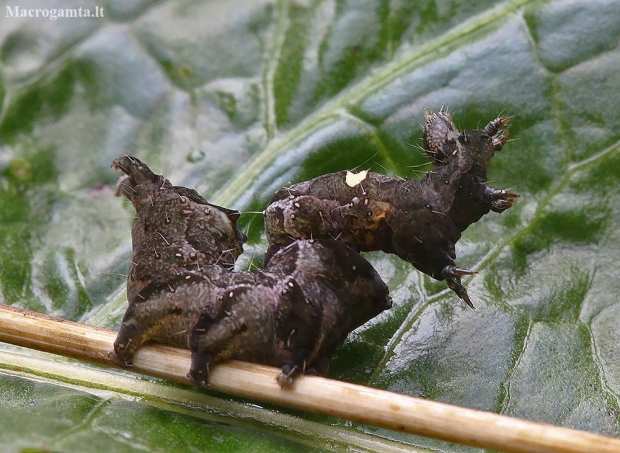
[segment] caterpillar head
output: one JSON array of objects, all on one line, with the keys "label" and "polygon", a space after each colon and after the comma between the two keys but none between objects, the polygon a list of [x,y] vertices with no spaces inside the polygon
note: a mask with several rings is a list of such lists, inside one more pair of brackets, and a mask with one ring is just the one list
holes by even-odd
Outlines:
[{"label": "caterpillar head", "polygon": [[425,152],[436,166],[446,164],[450,156],[456,155],[461,149],[466,148],[470,153],[475,163],[487,168],[495,152],[501,150],[509,135],[509,117],[498,117],[490,122],[483,128],[470,131],[459,132],[452,119],[452,114],[443,106],[438,113],[424,109],[425,121],[423,128],[424,135],[423,139]]}]

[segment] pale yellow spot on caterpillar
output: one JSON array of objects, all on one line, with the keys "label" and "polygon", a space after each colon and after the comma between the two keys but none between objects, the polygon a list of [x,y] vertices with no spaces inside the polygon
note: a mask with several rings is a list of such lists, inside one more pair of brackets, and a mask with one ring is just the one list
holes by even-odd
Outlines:
[{"label": "pale yellow spot on caterpillar", "polygon": [[358,173],[356,173],[349,171],[346,172],[346,176],[345,180],[346,184],[350,187],[354,187],[358,185],[365,179],[366,179],[368,171],[366,170],[365,170]]}]

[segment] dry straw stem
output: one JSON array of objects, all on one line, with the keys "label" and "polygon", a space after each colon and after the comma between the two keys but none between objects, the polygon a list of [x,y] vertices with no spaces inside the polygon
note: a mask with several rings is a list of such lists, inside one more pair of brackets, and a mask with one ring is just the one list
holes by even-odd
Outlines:
[{"label": "dry straw stem", "polygon": [[[294,390],[282,390],[274,380],[279,370],[271,367],[233,361],[215,367],[210,378],[211,389],[256,400],[328,415],[371,425],[504,452],[589,452],[620,452],[619,439],[509,417],[420,399],[339,381],[311,376],[303,376],[296,380]],[[117,333],[0,304],[0,341],[104,365],[115,366],[108,356]],[[136,353],[132,371],[181,383],[187,383],[185,377],[189,368],[190,354],[188,350],[159,345],[146,345]]]}]

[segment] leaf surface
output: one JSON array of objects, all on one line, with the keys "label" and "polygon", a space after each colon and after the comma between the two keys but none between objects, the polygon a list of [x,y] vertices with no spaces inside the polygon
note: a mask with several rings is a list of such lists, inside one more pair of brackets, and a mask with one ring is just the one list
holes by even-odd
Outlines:
[{"label": "leaf surface", "polygon": [[[336,354],[329,376],[414,396],[612,435],[620,435],[619,268],[620,232],[620,72],[620,2],[614,0],[415,1],[272,1],[224,0],[207,2],[134,0],[107,2],[103,18],[11,18],[4,3],[0,22],[0,302],[95,325],[116,328],[125,309],[124,283],[131,252],[132,207],[112,195],[117,175],[108,165],[119,155],[134,154],[177,184],[195,187],[212,202],[243,210],[242,222],[251,238],[239,268],[260,264],[265,246],[260,212],[275,189],[328,172],[356,168],[416,179],[431,167],[419,149],[424,107],[436,110],[447,104],[461,129],[478,128],[500,114],[512,116],[511,139],[490,167],[491,185],[520,193],[514,207],[501,215],[492,213],[465,231],[457,247],[457,264],[480,272],[465,283],[477,309],[472,312],[444,287],[396,258],[377,253],[367,255],[391,288],[395,307],[356,331]],[[67,451],[240,451],[399,450],[408,446],[443,451],[475,451],[470,448],[292,411],[261,407],[194,389],[148,380],[0,344],[0,442],[11,452],[29,448]],[[97,2],[25,2],[23,8],[96,8]]]}]

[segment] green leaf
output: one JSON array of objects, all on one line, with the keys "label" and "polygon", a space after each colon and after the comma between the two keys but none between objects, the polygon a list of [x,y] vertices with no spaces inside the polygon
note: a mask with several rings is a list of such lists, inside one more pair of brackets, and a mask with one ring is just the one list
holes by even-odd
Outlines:
[{"label": "green leaf", "polygon": [[[461,129],[476,128],[501,114],[512,116],[511,142],[495,158],[489,173],[494,187],[510,187],[521,195],[513,208],[501,215],[491,213],[466,231],[457,246],[457,264],[480,272],[465,282],[477,309],[472,312],[447,289],[396,258],[377,253],[367,255],[391,288],[395,307],[356,331],[337,352],[329,376],[396,392],[611,435],[620,435],[619,269],[620,239],[620,50],[620,3],[613,0],[577,2],[567,0],[457,1],[273,1],[225,0],[205,2],[137,0],[75,3],[83,8],[105,7],[103,18],[11,17],[3,3],[0,32],[0,302],[105,327],[117,327],[125,307],[124,282],[130,256],[131,207],[113,196],[116,174],[108,165],[123,153],[134,154],[177,184],[197,187],[210,201],[247,212],[241,217],[250,238],[240,269],[260,262],[265,245],[259,212],[277,188],[327,172],[358,167],[415,179],[428,169],[426,157],[413,145],[420,144],[422,109],[448,105]],[[473,451],[465,447],[298,412],[256,406],[251,403],[0,344],[0,440],[6,451],[233,451],[398,450],[410,446],[437,451]],[[31,8],[72,8],[71,3],[49,0]]]}]

